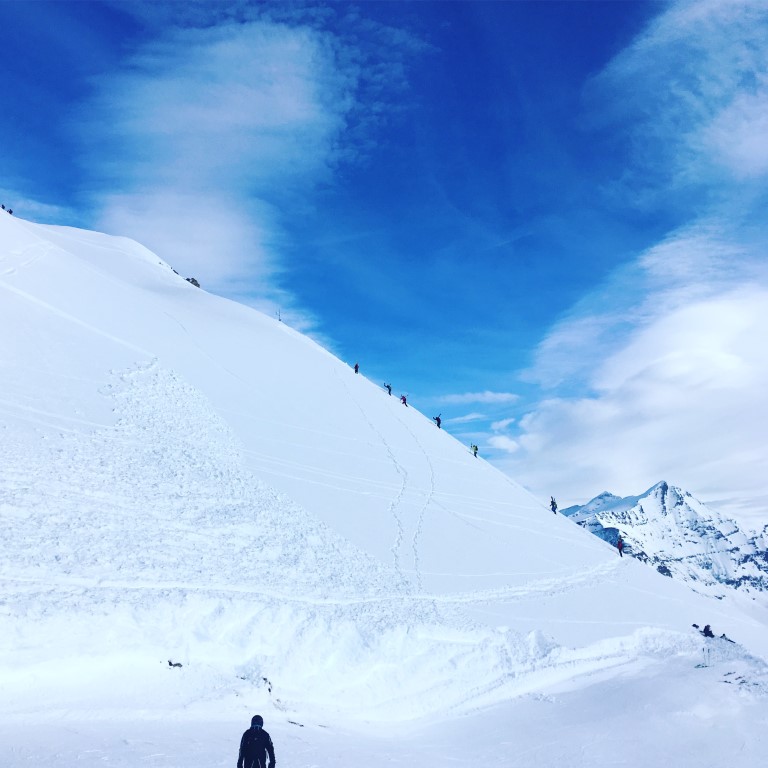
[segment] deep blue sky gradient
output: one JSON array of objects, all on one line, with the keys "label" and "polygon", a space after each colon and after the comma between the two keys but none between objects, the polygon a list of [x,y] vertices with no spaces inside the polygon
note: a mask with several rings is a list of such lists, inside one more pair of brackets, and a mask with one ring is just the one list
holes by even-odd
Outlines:
[{"label": "deep blue sky gradient", "polygon": [[5,76],[0,78],[0,101],[4,106],[0,129],[0,141],[5,149],[3,161],[3,185],[18,187],[20,191],[53,204],[77,204],[84,181],[74,155],[70,119],[73,106],[90,96],[92,88],[91,78],[118,67],[122,56],[142,38],[142,30],[130,17],[102,3],[24,2],[4,2],[0,8],[2,19],[0,26],[0,59]]},{"label": "deep blue sky gradient", "polygon": [[624,137],[585,128],[581,105],[583,85],[633,36],[654,8],[646,3],[392,3],[364,5],[365,12],[393,24],[406,25],[433,46],[415,62],[402,109],[381,126],[377,151],[358,166],[344,169],[345,183],[324,192],[300,242],[303,301],[325,317],[339,313],[355,320],[333,331],[347,357],[361,357],[383,375],[388,364],[398,378],[416,382],[430,394],[488,386],[512,386],[499,379],[521,365],[547,325],[610,270],[656,240],[674,221],[619,205],[603,188],[621,175],[625,158]]}]

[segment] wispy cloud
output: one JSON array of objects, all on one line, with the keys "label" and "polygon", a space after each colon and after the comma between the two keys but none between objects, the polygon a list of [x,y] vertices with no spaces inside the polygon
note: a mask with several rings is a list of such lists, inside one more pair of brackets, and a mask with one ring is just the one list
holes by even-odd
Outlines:
[{"label": "wispy cloud", "polygon": [[768,143],[764,140],[768,132],[768,99],[766,95],[767,84],[762,84],[759,92],[739,95],[710,122],[701,132],[699,138],[703,149],[710,150],[716,159],[738,177],[757,178],[764,176],[768,173]]},{"label": "wispy cloud", "polygon": [[[628,168],[625,180],[656,197],[672,190],[700,185],[725,176],[752,177],[768,173],[768,150],[760,139],[766,126],[768,97],[768,6],[748,0],[703,0],[673,3],[594,80],[590,93],[600,105],[596,112],[616,129],[629,132],[634,150],[634,168]],[[709,195],[719,196],[714,188]]]},{"label": "wispy cloud", "polygon": [[663,478],[741,513],[754,504],[763,515],[768,494],[768,453],[765,449],[762,422],[768,379],[768,353],[764,340],[768,331],[768,228],[764,219],[765,195],[753,182],[768,170],[764,137],[768,104],[768,6],[733,1],[674,4],[650,25],[649,29],[613,61],[596,81],[599,87],[626,97],[618,107],[638,150],[624,180],[650,188],[644,202],[668,195],[668,186],[698,190],[679,209],[694,212],[694,218],[631,263],[615,271],[601,286],[580,301],[542,342],[527,377],[554,392],[520,420],[515,437],[521,449],[505,463],[512,473],[543,496],[553,492],[564,499],[583,500],[606,488],[622,494],[634,493]]},{"label": "wispy cloud", "polygon": [[760,281],[765,277],[766,269],[760,240],[754,241],[754,232],[745,233],[739,229],[740,222],[713,218],[680,229],[627,265],[619,268],[592,291],[584,296],[547,335],[536,351],[532,368],[524,373],[523,378],[545,388],[568,387],[577,389],[586,387],[608,351],[622,344],[638,329],[654,321],[663,313],[672,311],[693,301],[717,294],[745,282]]},{"label": "wispy cloud", "polygon": [[72,125],[80,140],[93,210],[92,226],[139,239],[183,273],[197,277],[205,288],[273,312],[279,309],[287,322],[317,336],[315,318],[296,297],[301,281],[296,262],[302,228],[315,212],[317,192],[335,183],[340,168],[364,161],[389,115],[401,109],[407,82],[405,60],[424,51],[426,45],[407,32],[364,18],[355,7],[308,6],[303,4],[185,4],[143,2],[132,4],[113,3],[113,7],[136,18],[154,37],[132,53],[117,70],[95,81],[96,92]]},{"label": "wispy cloud", "polygon": [[488,438],[487,443],[494,448],[508,454],[516,453],[520,447],[519,443],[515,440],[505,435],[493,435]]},{"label": "wispy cloud", "polygon": [[573,398],[554,398],[541,403],[521,420],[518,440],[523,450],[514,472],[544,495],[550,487],[566,498],[582,500],[605,488],[627,494],[665,478],[711,499],[728,499],[742,507],[746,498],[768,497],[768,457],[764,437],[765,392],[768,387],[768,351],[763,341],[768,330],[768,288],[749,284],[665,313],[630,336],[625,342],[605,351],[605,360],[594,370],[591,382],[595,395]]},{"label": "wispy cloud", "polygon": [[471,413],[443,420],[447,424],[461,424],[470,423],[483,420],[487,418],[484,414],[476,412]]},{"label": "wispy cloud", "polygon": [[437,398],[438,401],[447,404],[457,404],[480,403],[492,404],[509,403],[515,402],[519,399],[519,395],[512,393],[485,391],[481,392],[443,395]]},{"label": "wispy cloud", "polygon": [[93,181],[91,192],[97,211],[95,226],[139,239],[180,270],[193,275],[212,290],[245,298],[253,292],[262,303],[279,305],[292,300],[280,287],[281,241],[285,238],[284,209],[304,207],[315,185],[330,178],[346,116],[354,103],[355,71],[337,66],[333,38],[313,28],[258,21],[197,29],[177,29],[145,45],[118,71],[98,81],[98,92],[77,125],[83,139],[83,160]]}]

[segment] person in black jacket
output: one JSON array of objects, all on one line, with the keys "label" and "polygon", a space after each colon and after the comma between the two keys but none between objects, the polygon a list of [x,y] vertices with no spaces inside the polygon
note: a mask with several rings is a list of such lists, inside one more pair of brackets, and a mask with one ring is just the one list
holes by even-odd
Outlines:
[{"label": "person in black jacket", "polygon": [[259,714],[252,717],[251,726],[243,735],[241,739],[237,768],[267,768],[267,755],[269,758],[268,768],[274,768],[276,761],[271,737],[263,728],[263,719]]}]

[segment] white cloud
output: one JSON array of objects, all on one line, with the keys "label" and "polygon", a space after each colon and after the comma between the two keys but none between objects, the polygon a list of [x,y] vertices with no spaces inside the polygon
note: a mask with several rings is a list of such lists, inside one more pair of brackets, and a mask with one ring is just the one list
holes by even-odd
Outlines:
[{"label": "white cloud", "polygon": [[768,378],[768,232],[762,223],[750,221],[742,230],[713,219],[680,230],[607,279],[606,283],[581,301],[541,344],[529,379],[541,382],[558,381],[557,395],[540,402],[520,420],[516,436],[521,450],[503,466],[542,497],[551,494],[579,503],[606,489],[622,495],[637,493],[663,478],[742,517],[768,520],[768,455],[764,435]]},{"label": "white cloud", "polygon": [[514,402],[519,399],[518,395],[511,393],[486,391],[482,392],[444,395],[438,398],[441,403],[452,404],[483,403],[489,404],[508,403]]},{"label": "white cloud", "polygon": [[[209,200],[201,200],[196,194],[187,194],[175,189],[156,189],[149,193],[141,194],[109,195],[103,198],[102,225],[106,230],[142,231],[142,243],[162,256],[173,266],[183,265],[185,273],[197,277],[207,284],[214,282],[217,286],[236,276],[241,269],[269,276],[274,267],[265,242],[271,231],[268,212],[263,209],[253,215],[247,211],[239,200],[215,197]],[[241,253],[243,243],[249,243],[248,254]]]},{"label": "white cloud", "polygon": [[130,233],[145,246],[159,255],[185,277],[195,277],[205,289],[212,290],[250,305],[269,315],[279,314],[283,320],[299,330],[312,330],[316,324],[313,316],[297,306],[294,297],[280,288],[280,266],[275,258],[272,244],[277,228],[271,208],[261,201],[222,196],[202,202],[197,195],[188,195],[174,189],[158,190],[144,194],[110,195],[103,197],[99,228],[115,234]]},{"label": "white cloud", "polygon": [[620,53],[594,81],[591,96],[603,97],[602,116],[631,133],[636,165],[626,173],[638,186],[657,186],[656,192],[666,193],[667,188],[706,183],[714,178],[729,182],[768,173],[768,151],[762,138],[768,125],[768,5],[750,0],[705,0],[671,3],[630,46]]},{"label": "white cloud", "polygon": [[491,429],[494,431],[502,431],[508,428],[511,424],[515,423],[516,419],[514,418],[507,418],[502,420],[496,421],[491,423]]},{"label": "white cloud", "polygon": [[513,472],[543,495],[549,491],[568,499],[585,500],[605,488],[621,494],[635,493],[663,478],[680,485],[703,498],[729,500],[743,508],[747,498],[768,497],[768,450],[765,445],[766,393],[768,386],[768,287],[748,285],[664,314],[632,335],[628,342],[608,351],[604,363],[593,372],[594,396],[545,401],[522,419],[519,441],[524,451]]},{"label": "white cloud", "polygon": [[508,454],[516,453],[520,447],[519,443],[510,437],[503,435],[492,435],[487,439],[487,443],[494,448]]},{"label": "white cloud", "polygon": [[486,419],[485,414],[473,412],[468,414],[456,417],[448,418],[450,419],[444,419],[445,424],[456,424],[469,423]]},{"label": "white cloud", "polygon": [[[87,124],[95,133],[96,151],[105,146],[126,153],[103,166],[103,176],[123,183],[127,177],[138,185],[150,183],[203,192],[211,185],[241,190],[255,188],[260,192],[279,179],[284,186],[324,172],[335,136],[343,126],[343,115],[351,105],[347,78],[335,67],[330,39],[313,30],[260,22],[203,29],[180,30],[143,48],[121,72],[102,80],[99,98],[88,108],[97,112]],[[110,118],[109,130],[99,134],[98,120]]]},{"label": "white cloud", "polygon": [[574,306],[541,343],[527,377],[551,392],[521,419],[514,434],[521,450],[501,463],[516,477],[544,498],[552,493],[565,500],[581,502],[606,489],[624,495],[638,493],[663,478],[761,527],[768,519],[768,455],[764,434],[768,380],[768,231],[763,189],[754,182],[768,173],[768,152],[764,138],[768,124],[768,6],[759,3],[710,1],[672,4],[595,80],[598,88],[607,87],[615,117],[627,121],[635,152],[625,177],[650,189],[643,201],[668,193],[669,186],[690,188],[680,211],[694,210],[697,217],[623,267]]},{"label": "white cloud", "polygon": [[740,94],[701,131],[700,139],[704,149],[709,149],[720,163],[740,177],[760,177],[768,173],[768,103],[768,88],[763,87],[759,92],[750,94]]},{"label": "white cloud", "polygon": [[699,299],[718,294],[738,284],[766,279],[767,266],[761,250],[737,241],[742,235],[727,222],[715,218],[683,228],[607,277],[604,283],[582,298],[547,335],[536,350],[532,367],[522,377],[547,389],[589,382],[595,369],[603,360],[607,350],[614,349],[639,328],[657,319],[660,315]]},{"label": "white cloud", "polygon": [[[354,76],[337,67],[333,38],[316,30],[261,21],[175,31],[141,49],[119,72],[98,82],[98,95],[87,107],[87,115],[78,125],[84,144],[83,161],[92,177],[97,228],[139,239],[184,274],[197,276],[208,289],[242,299],[250,293],[251,301],[272,312],[281,307],[287,317],[296,302],[280,286],[282,251],[287,234],[281,210],[302,208],[317,183],[329,179],[348,110],[353,106]],[[303,328],[313,321],[305,313],[297,319]]]}]

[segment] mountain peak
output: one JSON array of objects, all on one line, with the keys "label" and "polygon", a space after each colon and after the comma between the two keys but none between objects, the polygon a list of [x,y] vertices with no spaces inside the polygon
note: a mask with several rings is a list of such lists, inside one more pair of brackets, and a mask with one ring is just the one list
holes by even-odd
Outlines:
[{"label": "mountain peak", "polygon": [[685,491],[662,480],[640,495],[620,498],[603,493],[581,507],[570,508],[568,517],[601,538],[614,544],[621,535],[625,543],[625,553],[654,566],[660,573],[686,581],[695,588],[721,595],[724,587],[768,591],[768,567],[763,540],[760,536],[750,536],[740,530],[736,522],[721,515]]}]

